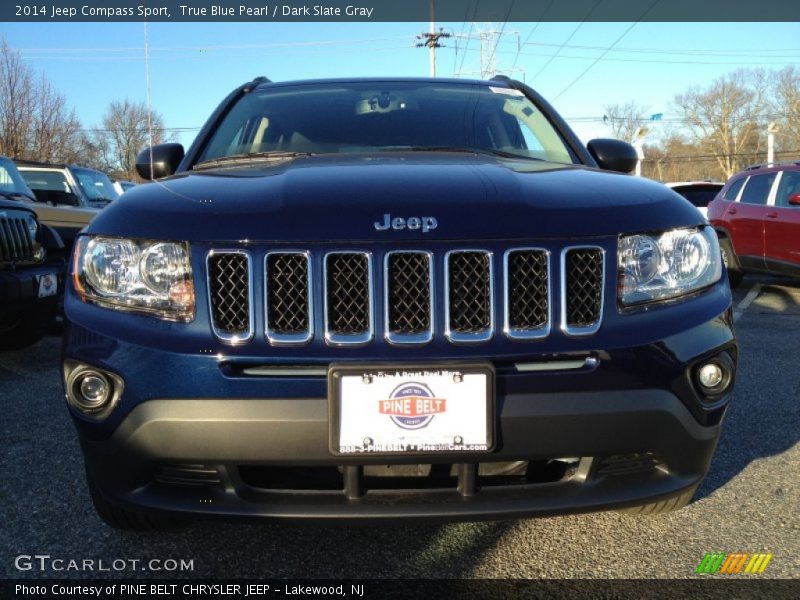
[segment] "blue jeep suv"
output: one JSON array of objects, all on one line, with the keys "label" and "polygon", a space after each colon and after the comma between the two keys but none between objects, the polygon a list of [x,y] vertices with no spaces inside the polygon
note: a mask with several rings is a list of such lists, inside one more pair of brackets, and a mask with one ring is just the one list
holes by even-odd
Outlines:
[{"label": "blue jeep suv", "polygon": [[599,139],[584,146],[548,103],[522,83],[501,76],[489,81],[433,79],[341,79],[275,83],[260,77],[236,89],[219,105],[188,150],[173,142],[145,150],[136,162],[141,175],[156,182],[132,189],[102,212],[77,239],[66,294],[63,375],[67,405],[80,436],[90,493],[100,517],[116,528],[156,528],[193,515],[252,516],[282,519],[504,518],[607,509],[658,512],[685,506],[709,468],[735,376],[737,348],[731,317],[731,297],[715,233],[691,204],[661,184],[630,176],[637,155],[625,142]]}]

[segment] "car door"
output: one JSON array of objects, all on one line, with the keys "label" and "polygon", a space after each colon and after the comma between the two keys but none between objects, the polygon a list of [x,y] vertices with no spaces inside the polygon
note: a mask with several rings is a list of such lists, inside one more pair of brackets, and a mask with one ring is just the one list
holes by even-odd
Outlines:
[{"label": "car door", "polygon": [[774,204],[766,214],[765,223],[765,256],[768,267],[787,273],[800,273],[800,206],[789,204],[788,200],[791,195],[800,194],[800,171],[785,170],[781,174],[774,199]]},{"label": "car door", "polygon": [[767,204],[771,189],[776,177],[777,172],[769,172],[750,176],[744,186],[738,202],[730,204],[726,212],[726,219],[729,225],[735,251],[741,263],[745,267],[764,269],[764,222],[768,211],[773,210]]}]

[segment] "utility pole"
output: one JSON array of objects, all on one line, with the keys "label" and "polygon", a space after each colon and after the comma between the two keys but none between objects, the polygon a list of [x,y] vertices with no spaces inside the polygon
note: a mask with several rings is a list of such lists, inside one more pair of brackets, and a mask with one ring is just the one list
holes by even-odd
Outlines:
[{"label": "utility pole", "polygon": [[429,64],[431,77],[436,77],[436,48],[443,47],[438,41],[443,38],[449,38],[450,34],[445,32],[441,27],[438,33],[435,28],[435,4],[434,0],[430,0],[430,31],[421,33],[415,37],[419,40],[425,40],[416,44],[416,47],[429,47]]},{"label": "utility pole", "polygon": [[768,166],[772,166],[774,159],[774,139],[775,135],[778,131],[778,125],[774,122],[769,122],[767,129],[767,162]]},{"label": "utility pole", "polygon": [[635,132],[631,141],[632,144],[636,150],[638,160],[636,165],[635,172],[635,176],[641,176],[642,170],[641,172],[642,162],[645,158],[644,151],[644,140],[648,133],[648,128],[644,127],[638,127]]}]

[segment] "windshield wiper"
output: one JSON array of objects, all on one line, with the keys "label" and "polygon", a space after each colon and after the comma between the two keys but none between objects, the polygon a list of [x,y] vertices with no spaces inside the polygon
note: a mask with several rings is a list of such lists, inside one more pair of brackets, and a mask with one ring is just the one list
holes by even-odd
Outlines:
[{"label": "windshield wiper", "polygon": [[210,159],[196,163],[193,167],[194,170],[210,168],[243,162],[249,162],[254,161],[293,158],[307,156],[313,156],[315,153],[307,152],[281,151],[267,151],[263,152],[258,152],[227,156],[218,158]]},{"label": "windshield wiper", "polygon": [[505,158],[509,158],[530,160],[543,161],[543,159],[525,155],[513,153],[498,149],[461,146],[390,146],[377,149],[382,152],[445,152],[462,153],[483,154]]}]

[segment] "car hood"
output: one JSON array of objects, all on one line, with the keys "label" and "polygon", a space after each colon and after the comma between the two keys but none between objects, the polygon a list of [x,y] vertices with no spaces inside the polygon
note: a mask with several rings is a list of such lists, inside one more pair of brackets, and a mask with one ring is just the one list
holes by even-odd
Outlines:
[{"label": "car hood", "polygon": [[[583,167],[528,160],[510,160],[475,154],[413,153],[369,155],[327,155],[286,159],[187,172],[132,189],[100,213],[87,230],[95,234],[192,241],[366,241],[399,242],[408,240],[566,238],[648,231],[701,224],[702,219],[692,205],[661,184],[645,179]],[[437,228],[377,229],[375,225],[384,223],[388,219],[434,218]]]}]

